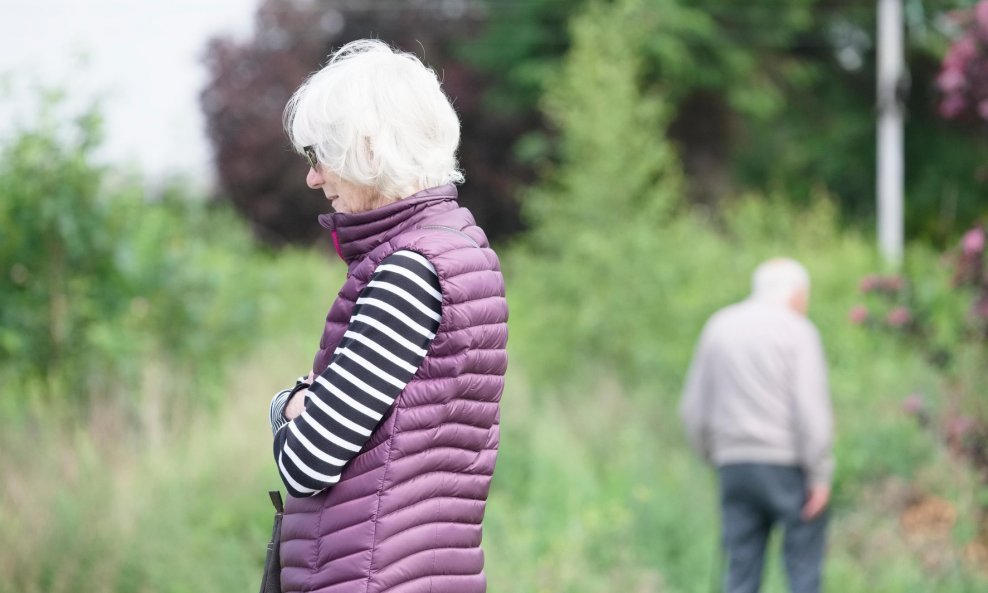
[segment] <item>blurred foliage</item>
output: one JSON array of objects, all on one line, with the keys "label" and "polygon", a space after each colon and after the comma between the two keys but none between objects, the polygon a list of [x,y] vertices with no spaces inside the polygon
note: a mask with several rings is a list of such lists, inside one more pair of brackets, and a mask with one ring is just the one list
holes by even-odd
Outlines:
[{"label": "blurred foliage", "polygon": [[[794,0],[790,2],[753,2],[742,5],[712,0],[685,2],[678,0],[650,0],[637,7],[638,25],[646,33],[636,42],[648,67],[648,79],[666,86],[675,104],[686,98],[697,88],[715,88],[725,92],[729,103],[744,111],[755,113],[777,112],[781,104],[778,70],[797,66],[780,59],[763,59],[773,54],[784,54],[796,41],[798,35],[820,25],[814,23],[816,0]],[[612,3],[581,0],[537,0],[530,2],[488,3],[489,20],[484,37],[475,42],[465,42],[464,53],[493,77],[490,106],[495,109],[522,110],[531,109],[546,90],[553,86],[553,77],[573,39],[568,28],[569,16],[587,5],[605,6]]]},{"label": "blurred foliage", "polygon": [[[664,298],[651,272],[664,273],[665,266],[649,265],[630,289],[624,281],[616,282],[615,274],[633,271],[641,261],[657,262],[665,250],[653,251],[666,234],[671,211],[679,202],[681,171],[673,151],[662,133],[667,119],[663,97],[646,95],[640,87],[640,61],[634,50],[636,36],[642,32],[636,21],[638,4],[624,2],[618,16],[603,20],[604,8],[591,8],[587,17],[573,21],[574,46],[545,100],[547,115],[560,131],[561,164],[545,171],[544,180],[523,198],[532,229],[514,256],[528,265],[512,261],[504,266],[515,281],[523,286],[512,307],[539,310],[535,327],[522,330],[525,335],[542,335],[567,347],[546,349],[544,343],[528,342],[521,348],[534,347],[543,363],[538,368],[556,380],[570,371],[574,360],[594,361],[606,367],[615,362],[621,374],[638,360],[639,335],[626,335],[650,327],[646,320],[603,314],[613,308],[629,311]],[[540,306],[558,300],[575,306]]]},{"label": "blurred foliage", "polygon": [[[439,72],[462,120],[461,163],[469,173],[461,197],[496,240],[522,229],[516,197],[545,163],[560,160],[555,130],[542,115],[541,97],[552,90],[573,37],[568,17],[588,5],[606,7],[612,3],[569,0],[426,2],[397,4],[390,0],[368,2],[265,0],[259,8],[253,37],[243,42],[221,37],[212,41],[205,57],[211,76],[202,98],[224,194],[252,224],[256,234],[271,243],[308,242],[314,237],[310,221],[321,204],[304,185],[304,168],[288,148],[279,124],[284,103],[309,71],[336,46],[371,33],[421,57]],[[713,0],[650,0],[637,7],[635,54],[639,54],[642,88],[660,87],[666,99],[667,132],[680,154],[686,181],[681,191],[693,201],[711,206],[744,192],[780,193],[802,206],[820,189],[833,193],[844,221],[867,227],[874,217],[875,4],[846,0],[756,0],[742,4]],[[907,57],[913,83],[906,95],[907,235],[945,244],[986,211],[980,194],[987,175],[988,136],[981,125],[945,123],[937,114],[938,92],[933,82],[954,28],[948,16],[963,0],[905,1]]]},{"label": "blurred foliage", "polygon": [[[5,239],[0,243],[0,268],[5,280],[0,286],[0,376],[8,387],[16,385],[23,396],[6,400],[5,407],[16,409],[32,398],[84,404],[94,395],[129,397],[149,359],[166,367],[183,369],[187,380],[216,375],[225,363],[245,350],[251,326],[258,321],[258,302],[245,296],[261,281],[254,266],[266,257],[255,250],[241,224],[225,208],[212,208],[201,200],[188,198],[178,186],[166,187],[156,196],[145,195],[138,182],[114,173],[93,160],[101,139],[99,117],[94,110],[76,118],[69,127],[58,123],[66,119],[56,94],[49,96],[41,120],[17,133],[3,149],[0,164],[0,225]],[[176,392],[189,384],[175,381]]]},{"label": "blurred foliage", "polygon": [[4,148],[0,162],[0,224],[4,230],[4,240],[0,245],[0,255],[5,275],[0,342],[5,360],[19,360],[27,373],[42,377],[51,370],[77,360],[72,351],[88,350],[101,316],[118,314],[128,305],[125,297],[114,290],[103,290],[102,281],[119,287],[124,278],[114,260],[114,238],[121,230],[123,224],[100,194],[103,171],[90,163],[89,154],[99,139],[99,120],[91,114],[78,119],[71,135],[56,136],[52,108],[47,109],[41,129],[25,132]]},{"label": "blurred foliage", "polygon": [[[640,5],[637,26],[646,28],[636,47],[643,59],[644,87],[661,86],[668,100],[672,123],[669,133],[679,149],[688,182],[686,189],[693,200],[707,205],[752,190],[760,193],[783,192],[788,199],[804,206],[821,189],[831,192],[839,204],[843,221],[867,227],[874,217],[874,120],[875,4],[844,0],[757,0],[742,4],[711,0],[651,0]],[[971,4],[962,0],[906,0],[906,57],[913,84],[906,97],[906,210],[907,236],[932,240],[942,246],[986,211],[980,195],[988,173],[984,165],[988,144],[983,126],[945,124],[937,115],[934,79],[952,29],[945,15],[957,7]],[[491,78],[487,105],[495,112],[528,113],[537,109],[538,98],[555,84],[553,76],[572,40],[564,16],[589,3],[581,0],[537,0],[532,2],[492,3],[485,37],[464,43],[465,54]],[[515,147],[517,159],[555,158],[551,139],[542,128],[532,128]]]},{"label": "blurred foliage", "polygon": [[641,3],[622,2],[619,15],[598,21],[608,10],[596,5],[588,9],[586,17],[574,20],[571,33],[575,43],[544,97],[544,109],[552,126],[559,131],[559,166],[547,166],[541,183],[523,198],[532,238],[542,249],[557,254],[584,245],[584,235],[608,236],[608,229],[628,226],[630,220],[661,224],[680,201],[681,171],[676,153],[663,134],[668,125],[668,104],[661,94],[642,91],[642,62],[635,50],[648,29],[641,25]]}]

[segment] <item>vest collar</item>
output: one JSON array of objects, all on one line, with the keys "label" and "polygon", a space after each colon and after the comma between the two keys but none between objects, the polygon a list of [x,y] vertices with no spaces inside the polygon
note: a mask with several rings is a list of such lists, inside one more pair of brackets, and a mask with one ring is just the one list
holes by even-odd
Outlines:
[{"label": "vest collar", "polygon": [[318,220],[321,226],[331,231],[335,248],[340,257],[348,264],[360,259],[377,247],[434,214],[456,208],[457,190],[454,185],[449,184],[427,189],[377,209],[356,213],[343,213],[337,212],[320,215]]}]

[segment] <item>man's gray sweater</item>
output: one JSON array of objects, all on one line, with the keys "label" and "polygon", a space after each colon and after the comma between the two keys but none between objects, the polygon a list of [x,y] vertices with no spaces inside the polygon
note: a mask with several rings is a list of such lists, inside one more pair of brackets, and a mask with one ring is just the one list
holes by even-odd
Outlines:
[{"label": "man's gray sweater", "polygon": [[833,472],[833,421],[828,389],[826,363],[818,331],[809,320],[783,305],[752,299],[719,310],[707,323],[703,330],[687,379],[680,411],[692,445],[704,458],[716,465],[751,462],[802,466],[811,485],[830,485]]}]

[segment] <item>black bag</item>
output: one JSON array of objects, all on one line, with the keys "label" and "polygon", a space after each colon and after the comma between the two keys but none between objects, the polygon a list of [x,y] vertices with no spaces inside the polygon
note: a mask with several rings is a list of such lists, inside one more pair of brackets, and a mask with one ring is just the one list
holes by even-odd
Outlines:
[{"label": "black bag", "polygon": [[268,545],[261,584],[260,593],[281,593],[280,574],[281,570],[280,555],[281,527],[284,510],[282,498],[279,491],[270,491],[269,495],[276,511],[275,515],[271,541]]}]

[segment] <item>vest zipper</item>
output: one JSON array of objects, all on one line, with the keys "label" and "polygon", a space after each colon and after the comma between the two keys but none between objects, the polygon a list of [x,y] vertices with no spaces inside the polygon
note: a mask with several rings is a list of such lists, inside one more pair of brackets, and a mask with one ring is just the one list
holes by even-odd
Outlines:
[{"label": "vest zipper", "polygon": [[423,229],[434,229],[443,230],[457,234],[463,237],[469,241],[474,247],[480,248],[480,246],[475,240],[465,233],[461,231],[454,228],[442,225],[425,225],[418,228]]}]

